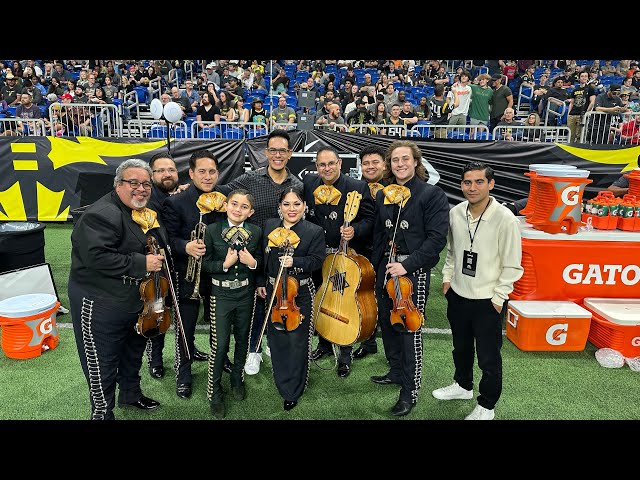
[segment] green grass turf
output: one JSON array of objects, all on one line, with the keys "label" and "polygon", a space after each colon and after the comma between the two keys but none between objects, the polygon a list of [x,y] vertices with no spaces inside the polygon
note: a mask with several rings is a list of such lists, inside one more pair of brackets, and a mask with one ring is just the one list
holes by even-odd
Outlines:
[{"label": "green grass turf", "polygon": [[[424,355],[421,391],[417,405],[408,417],[396,419],[388,414],[397,399],[398,387],[393,385],[382,386],[371,383],[369,376],[387,373],[381,338],[378,339],[379,353],[353,362],[353,373],[345,380],[336,376],[332,359],[326,358],[311,366],[308,386],[297,407],[286,413],[273,381],[270,360],[265,354],[259,375],[245,377],[248,398],[238,403],[229,395],[225,398],[228,420],[387,420],[397,422],[412,420],[460,420],[474,408],[474,400],[442,402],[431,397],[431,391],[452,382],[451,335],[430,331],[424,334]],[[505,337],[502,352],[504,361],[503,394],[496,408],[496,418],[503,420],[622,420],[639,419],[638,399],[638,374],[625,367],[618,369],[604,369],[594,358],[596,348],[590,344],[582,352],[522,352]],[[58,316],[60,339],[57,347],[34,358],[23,360],[11,359],[0,353],[0,420],[84,420],[89,416],[88,390],[80,366],[69,315]],[[151,412],[116,408],[116,418],[130,420],[183,420],[212,419],[206,398],[207,362],[194,362],[193,398],[186,400],[176,397],[173,370],[173,330],[168,333],[164,361],[167,374],[162,381],[150,378],[145,364],[141,372],[143,393],[161,402],[161,408]],[[50,263],[62,304],[68,306],[67,286],[71,225],[47,224],[45,260]],[[445,314],[446,303],[440,291],[441,275],[434,271],[427,311],[427,327],[447,329],[448,325]],[[196,332],[196,343],[201,350],[208,351],[208,331],[201,326]],[[229,376],[224,374],[223,387],[229,391]],[[481,372],[476,368],[476,388]]]}]

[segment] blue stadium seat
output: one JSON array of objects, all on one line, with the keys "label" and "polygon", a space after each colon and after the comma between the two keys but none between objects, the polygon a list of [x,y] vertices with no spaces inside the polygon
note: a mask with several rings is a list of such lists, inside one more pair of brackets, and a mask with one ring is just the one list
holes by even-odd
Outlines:
[{"label": "blue stadium seat", "polygon": [[162,125],[152,125],[147,135],[148,138],[166,138],[167,136],[167,127]]},{"label": "blue stadium seat", "polygon": [[237,128],[233,127],[229,127],[224,130],[222,134],[222,138],[233,139],[240,139],[244,137],[244,130]]},{"label": "blue stadium seat", "polygon": [[173,131],[173,137],[176,138],[180,138],[184,139],[185,138],[189,138],[189,133],[190,133],[186,127],[176,127]]},{"label": "blue stadium seat", "polygon": [[260,136],[267,135],[267,131],[266,127],[264,128],[250,128],[247,133],[246,136],[248,138],[252,138]]},{"label": "blue stadium seat", "polygon": [[220,129],[216,127],[212,127],[214,128],[205,128],[200,130],[197,135],[198,138],[219,138],[220,136]]}]

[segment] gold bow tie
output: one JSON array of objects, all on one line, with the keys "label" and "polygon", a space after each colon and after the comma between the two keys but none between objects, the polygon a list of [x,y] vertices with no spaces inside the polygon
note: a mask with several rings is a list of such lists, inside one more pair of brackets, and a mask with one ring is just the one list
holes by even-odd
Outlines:
[{"label": "gold bow tie", "polygon": [[375,182],[373,182],[368,184],[370,191],[374,201],[375,201],[375,198],[378,191],[384,188],[382,184]]},{"label": "gold bow tie", "polygon": [[196,203],[196,205],[201,213],[204,214],[214,211],[225,212],[224,202],[226,201],[226,196],[219,192],[210,192],[208,193],[204,193],[200,195]]},{"label": "gold bow tie", "polygon": [[151,229],[156,228],[160,226],[157,220],[157,213],[153,210],[149,208],[143,208],[136,210],[132,210],[132,218],[135,223],[139,225],[145,234]]},{"label": "gold bow tie", "polygon": [[339,202],[342,194],[339,190],[334,187],[330,185],[321,185],[316,188],[313,194],[315,200],[315,204],[324,204],[337,205]]},{"label": "gold bow tie", "polygon": [[232,246],[236,246],[243,247],[247,244],[250,237],[251,237],[251,233],[243,227],[232,226],[223,230],[222,235],[223,240]]},{"label": "gold bow tie", "polygon": [[411,195],[409,188],[395,184],[391,184],[383,188],[384,197],[384,204],[399,204],[403,207],[405,206]]},{"label": "gold bow tie", "polygon": [[268,247],[281,247],[288,244],[294,248],[296,248],[300,242],[300,239],[297,234],[293,231],[284,227],[278,227],[271,232],[268,236]]}]

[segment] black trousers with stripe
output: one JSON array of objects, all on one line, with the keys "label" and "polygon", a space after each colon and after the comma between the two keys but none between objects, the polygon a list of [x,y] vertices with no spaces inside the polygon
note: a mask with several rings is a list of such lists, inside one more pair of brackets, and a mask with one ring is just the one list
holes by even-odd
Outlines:
[{"label": "black trousers with stripe", "polygon": [[122,305],[108,302],[89,293],[81,285],[70,279],[68,288],[72,321],[79,359],[89,388],[89,398],[91,406],[91,419],[100,420],[115,419],[114,411],[116,384],[119,388],[118,403],[124,404],[136,402],[142,395],[140,384],[140,370],[147,339],[135,331],[138,313],[126,313],[122,311]]}]

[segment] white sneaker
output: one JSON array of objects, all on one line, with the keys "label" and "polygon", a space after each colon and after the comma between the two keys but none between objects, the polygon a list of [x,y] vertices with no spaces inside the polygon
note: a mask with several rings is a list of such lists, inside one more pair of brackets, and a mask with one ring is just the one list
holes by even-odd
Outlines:
[{"label": "white sneaker", "polygon": [[456,382],[451,385],[434,390],[432,394],[436,399],[443,400],[449,400],[460,399],[467,400],[473,398],[473,390],[467,390],[463,388]]},{"label": "white sneaker", "polygon": [[249,353],[244,367],[244,370],[247,375],[254,375],[259,373],[260,369],[260,364],[262,361],[262,353]]},{"label": "white sneaker", "polygon": [[465,417],[465,420],[493,420],[495,416],[494,409],[487,409],[477,404],[473,411],[469,415]]},{"label": "white sneaker", "polygon": [[269,346],[266,346],[265,349],[265,354],[269,357],[271,357],[271,352]]}]

